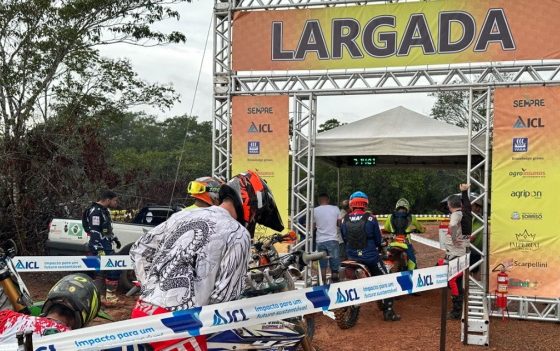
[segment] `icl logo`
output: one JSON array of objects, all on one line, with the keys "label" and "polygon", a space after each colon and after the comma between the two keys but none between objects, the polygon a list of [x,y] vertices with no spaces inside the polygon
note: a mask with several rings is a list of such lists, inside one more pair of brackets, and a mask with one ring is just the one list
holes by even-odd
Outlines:
[{"label": "icl logo", "polygon": [[37,351],[56,351],[56,349],[54,345],[49,345],[48,347],[46,346],[42,346],[34,350]]},{"label": "icl logo", "polygon": [[342,303],[351,301],[355,301],[360,299],[355,288],[343,290],[342,291],[339,287],[337,291],[337,296],[336,303]]},{"label": "icl logo", "polygon": [[121,267],[127,267],[126,264],[125,260],[111,260],[110,258],[105,266],[106,267],[110,267],[114,268]]},{"label": "icl logo", "polygon": [[35,261],[23,262],[20,260],[19,259],[15,266],[16,270],[29,269],[39,269],[38,263]]},{"label": "icl logo", "polygon": [[214,312],[213,323],[214,327],[216,325],[222,325],[249,320],[249,318],[247,318],[243,309],[235,309],[237,310],[230,311],[226,311],[226,317],[222,316],[216,309]]},{"label": "icl logo", "polygon": [[433,285],[432,277],[431,275],[427,275],[423,277],[424,276],[420,275],[418,277],[417,283],[417,287],[422,288],[420,287],[425,287]]}]

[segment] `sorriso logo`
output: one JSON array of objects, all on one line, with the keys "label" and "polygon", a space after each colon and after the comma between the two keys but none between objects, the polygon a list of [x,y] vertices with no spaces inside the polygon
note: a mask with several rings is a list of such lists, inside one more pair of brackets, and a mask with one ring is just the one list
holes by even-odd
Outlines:
[{"label": "sorriso logo", "polygon": [[520,138],[513,138],[512,141],[512,151],[515,152],[527,152],[528,150],[528,138],[526,137],[522,137]]},{"label": "sorriso logo", "polygon": [[511,219],[514,220],[536,220],[538,221],[543,220],[543,214],[540,212],[525,212],[519,213],[521,212],[513,211],[512,214]]},{"label": "sorriso logo", "polygon": [[249,141],[248,144],[248,154],[260,154],[260,141]]},{"label": "sorriso logo", "polygon": [[523,190],[516,191],[512,191],[510,195],[513,198],[521,199],[522,198],[529,198],[540,199],[544,196],[542,191],[534,190],[527,190],[523,189]]}]

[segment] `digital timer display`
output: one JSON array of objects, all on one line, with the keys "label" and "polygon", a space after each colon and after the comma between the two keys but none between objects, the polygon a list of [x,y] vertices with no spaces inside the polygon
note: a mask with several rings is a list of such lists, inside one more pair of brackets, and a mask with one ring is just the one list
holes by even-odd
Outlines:
[{"label": "digital timer display", "polygon": [[360,167],[368,167],[375,166],[376,162],[376,157],[370,156],[357,156],[351,158],[351,162],[350,164],[351,166]]}]

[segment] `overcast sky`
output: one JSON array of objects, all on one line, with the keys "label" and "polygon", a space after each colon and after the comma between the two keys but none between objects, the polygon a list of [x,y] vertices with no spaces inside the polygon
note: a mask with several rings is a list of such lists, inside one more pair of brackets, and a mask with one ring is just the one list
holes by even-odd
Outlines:
[{"label": "overcast sky", "polygon": [[[175,6],[181,15],[180,21],[171,20],[159,25],[162,30],[167,31],[177,30],[186,34],[188,41],[184,44],[161,46],[148,48],[129,45],[114,45],[102,48],[103,55],[115,58],[128,58],[141,77],[148,81],[172,84],[181,96],[181,102],[177,103],[171,111],[162,112],[158,110],[147,108],[142,109],[148,112],[157,115],[163,118],[190,113],[197,77],[203,56],[204,46],[212,16],[213,0],[194,0],[190,3],[182,3]],[[336,118],[343,122],[351,122],[380,112],[401,105],[428,116],[435,99],[424,94],[391,95],[344,96],[334,97],[320,97],[318,101],[318,120],[319,124],[330,118]],[[211,30],[208,45],[202,68],[202,73],[193,111],[193,115],[199,116],[200,120],[211,120],[212,112],[212,47],[213,35]]]}]

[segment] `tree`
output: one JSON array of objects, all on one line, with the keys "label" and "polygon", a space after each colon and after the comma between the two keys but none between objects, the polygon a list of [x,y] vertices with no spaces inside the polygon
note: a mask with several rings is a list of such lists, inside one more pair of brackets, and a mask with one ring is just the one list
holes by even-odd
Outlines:
[{"label": "tree", "polygon": [[[122,43],[145,46],[185,42],[185,36],[179,32],[164,33],[154,28],[157,23],[167,19],[177,19],[180,15],[169,6],[181,0],[64,0],[58,1],[38,0],[5,0],[0,6],[0,153],[2,159],[1,167],[0,190],[6,201],[5,206],[21,243],[25,238],[25,217],[30,215],[25,211],[26,199],[33,198],[35,186],[29,182],[31,165],[46,161],[32,152],[39,152],[32,141],[43,140],[39,135],[41,130],[75,127],[73,138],[82,133],[82,137],[94,138],[94,124],[80,124],[80,120],[88,118],[103,118],[106,108],[126,108],[141,103],[147,103],[166,108],[178,98],[170,87],[145,82],[136,75],[127,61],[101,58],[98,51],[99,46]],[[53,156],[51,152],[72,151],[64,147],[60,149],[48,143],[42,157]],[[89,155],[95,155],[101,144],[90,138]],[[55,116],[62,118],[51,126],[48,121]],[[100,181],[108,174],[99,174]]]},{"label": "tree", "polygon": [[335,118],[330,118],[332,119],[329,119],[319,126],[318,132],[320,133],[326,131],[340,126],[345,124],[347,123],[342,123]]}]

